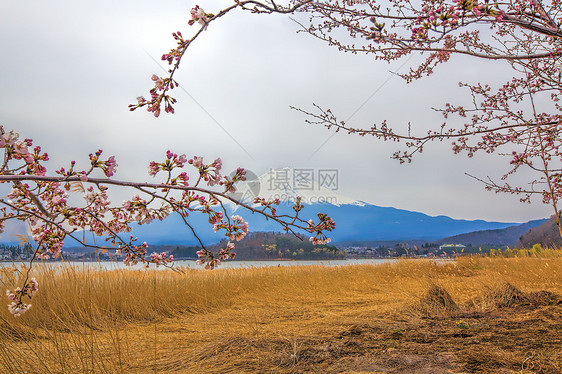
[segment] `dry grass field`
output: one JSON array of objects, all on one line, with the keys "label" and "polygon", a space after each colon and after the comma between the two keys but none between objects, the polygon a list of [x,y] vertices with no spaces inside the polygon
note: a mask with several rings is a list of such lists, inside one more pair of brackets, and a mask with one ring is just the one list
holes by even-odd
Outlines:
[{"label": "dry grass field", "polygon": [[[0,372],[13,373],[373,373],[562,373],[562,258],[505,258],[473,257],[440,264],[426,260],[404,260],[393,264],[332,267],[313,266],[237,269],[165,271],[159,270],[105,270],[37,267],[33,271],[41,286],[30,310],[19,318],[12,317],[5,307],[0,308]],[[11,287],[19,272],[4,267],[0,275],[3,286]]]}]

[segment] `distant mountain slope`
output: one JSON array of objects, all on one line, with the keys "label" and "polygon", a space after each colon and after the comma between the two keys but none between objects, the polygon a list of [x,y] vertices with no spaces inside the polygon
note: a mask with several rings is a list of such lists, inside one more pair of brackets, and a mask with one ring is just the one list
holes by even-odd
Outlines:
[{"label": "distant mountain slope", "polygon": [[458,220],[444,216],[430,216],[422,213],[388,207],[384,207],[368,204],[362,206],[352,205],[342,205],[338,207],[328,204],[317,204],[304,209],[304,213],[311,217],[317,211],[321,211],[331,216],[336,221],[336,228],[332,235],[333,241],[362,240],[409,240],[413,239],[434,240],[443,237],[479,230],[506,228],[514,223],[488,222],[481,220]]},{"label": "distant mountain slope", "polygon": [[[488,222],[481,220],[458,220],[443,216],[434,217],[421,213],[387,207],[381,207],[364,203],[360,205],[346,204],[338,206],[326,203],[306,205],[300,213],[300,217],[307,218],[316,218],[318,212],[326,213],[336,221],[336,229],[328,236],[335,242],[347,241],[384,240],[410,240],[415,239],[430,241],[445,237],[479,230],[494,229],[500,229],[515,225],[517,223]],[[172,216],[163,221],[141,226],[133,225],[133,235],[150,244],[175,244],[192,245],[197,244],[196,240],[189,230],[178,217]],[[206,216],[199,214],[192,214],[189,218],[191,223],[204,243],[215,243],[225,237],[219,233],[214,233],[207,221]],[[280,226],[274,222],[266,220],[258,214],[252,214],[242,210],[234,212],[243,216],[250,226],[250,230],[254,232],[281,232]],[[282,204],[278,210],[278,214],[290,214],[293,206],[289,204]]]},{"label": "distant mountain slope", "polygon": [[[284,201],[278,208],[278,215],[286,214],[293,215],[292,203],[299,195],[305,207],[298,216],[304,219],[317,218],[317,212],[327,213],[336,223],[336,229],[328,234],[333,242],[395,240],[401,241],[416,240],[430,241],[475,231],[502,229],[519,223],[489,222],[482,220],[459,220],[444,216],[430,216],[422,213],[388,207],[382,207],[370,204],[341,195],[337,190],[327,189],[313,182],[308,190],[301,188],[297,190],[289,184],[284,183],[281,190],[279,180],[271,181],[272,173],[291,175],[290,169],[277,169],[247,182],[245,189],[241,187],[233,196],[251,205],[256,195],[269,199],[279,198]],[[139,238],[139,243],[145,242],[155,245],[197,245],[198,241],[179,216],[176,213],[163,221],[154,222],[148,225],[132,225],[133,231],[129,234],[124,234],[125,238],[132,235]],[[278,224],[261,216],[235,207],[232,203],[224,206],[230,214],[239,214],[249,223],[251,232],[280,232],[281,228]],[[208,222],[208,215],[192,211],[187,219],[205,245],[216,243],[224,238],[222,230],[215,234]],[[77,246],[69,239],[64,243],[68,246]],[[9,242],[8,235],[4,235],[2,239]],[[91,244],[91,235],[86,235]],[[97,239],[98,245],[104,241]]]},{"label": "distant mountain slope", "polygon": [[535,228],[531,228],[529,231],[522,235],[516,246],[518,248],[531,248],[535,244],[539,244],[544,247],[562,247],[562,242],[557,225],[555,223],[553,217]]},{"label": "distant mountain slope", "polygon": [[543,219],[539,220],[535,220],[519,225],[511,226],[503,229],[485,230],[478,231],[452,236],[437,240],[433,243],[442,244],[452,243],[459,244],[463,244],[482,245],[486,244],[493,245],[500,245],[514,247],[521,236],[531,229],[536,227],[547,221],[547,219]]},{"label": "distant mountain slope", "polygon": [[[432,241],[438,239],[480,230],[503,229],[517,223],[490,222],[479,220],[458,220],[443,216],[434,217],[421,213],[387,207],[382,207],[364,203],[363,205],[345,204],[339,206],[325,203],[305,205],[299,216],[306,219],[317,218],[317,212],[323,212],[332,217],[336,223],[336,229],[329,236],[333,242],[352,241],[401,240],[415,240]],[[198,245],[197,241],[190,230],[177,215],[173,215],[162,221],[156,221],[147,225],[132,225],[133,231],[124,237],[131,235],[139,238],[140,243],[145,241],[150,244]],[[212,227],[208,224],[206,215],[197,213],[191,213],[188,220],[205,244],[216,243],[225,237],[220,233],[213,232]],[[281,227],[274,222],[265,220],[262,216],[239,210],[231,213],[242,215],[250,226],[250,231],[257,232],[281,232]],[[292,214],[292,205],[283,203],[278,210],[278,214]],[[0,242],[9,242],[16,241],[16,237],[4,233]],[[71,246],[77,246],[77,242],[67,239],[64,244]],[[91,235],[86,235],[88,242],[92,242]],[[104,243],[103,239],[97,238],[96,243]]]}]

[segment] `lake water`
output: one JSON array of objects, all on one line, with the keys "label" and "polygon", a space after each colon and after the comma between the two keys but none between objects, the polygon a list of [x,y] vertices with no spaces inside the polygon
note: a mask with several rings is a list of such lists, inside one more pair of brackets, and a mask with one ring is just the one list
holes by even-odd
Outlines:
[{"label": "lake water", "polygon": [[[236,268],[269,267],[304,266],[318,265],[332,267],[337,266],[358,265],[362,264],[373,265],[377,265],[402,261],[399,259],[350,259],[346,260],[313,260],[291,261],[278,260],[256,261],[224,261],[217,269]],[[142,265],[131,266],[127,266],[120,262],[102,261],[98,262],[64,261],[66,262],[56,261],[43,263],[47,266],[57,267],[64,266],[73,266],[79,268],[83,267],[88,268],[94,268],[107,270],[120,269],[142,269]],[[203,269],[203,267],[196,264],[194,260],[179,260],[174,262],[174,267],[180,267],[196,269]],[[422,261],[432,261],[443,264],[455,260],[439,258],[440,259],[419,259]],[[0,268],[5,267],[11,267],[15,265],[21,265],[25,263],[0,262]],[[34,262],[34,266],[41,266],[41,262]],[[157,269],[166,270],[166,267],[161,266]],[[151,265],[152,270],[157,267]]]},{"label": "lake water", "polygon": [[[318,260],[294,261],[273,260],[267,261],[224,261],[217,269],[226,268],[240,268],[263,267],[274,266],[272,267],[289,266],[309,266],[313,265],[332,266],[342,266],[362,264],[366,264],[375,265],[399,261],[396,259],[351,259],[347,260],[332,260],[316,261]],[[67,261],[65,262],[44,262],[48,266],[66,266],[85,267],[107,269],[137,269],[142,268],[142,264],[130,267],[125,265],[121,262],[110,262],[112,261],[96,262]],[[194,260],[179,260],[174,262],[174,267],[181,267],[199,269],[203,268],[196,264]],[[1,262],[0,267],[8,267],[13,266],[13,262]],[[160,266],[159,269],[167,269],[164,267]],[[14,264],[21,265],[21,262]],[[155,268],[152,264],[150,268]],[[41,264],[38,262],[33,265]]]}]

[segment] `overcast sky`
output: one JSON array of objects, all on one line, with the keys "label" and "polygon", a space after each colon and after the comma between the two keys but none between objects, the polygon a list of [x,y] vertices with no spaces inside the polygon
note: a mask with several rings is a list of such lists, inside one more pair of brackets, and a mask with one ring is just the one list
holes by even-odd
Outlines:
[{"label": "overcast sky", "polygon": [[[43,146],[51,157],[51,169],[58,168],[73,158],[86,167],[88,153],[101,148],[109,155],[114,154],[119,162],[118,178],[149,179],[146,167],[151,160],[160,160],[167,149],[190,156],[201,155],[208,159],[222,157],[226,170],[242,166],[259,175],[273,168],[337,169],[339,173],[339,193],[380,206],[389,206],[456,218],[519,222],[550,216],[550,209],[537,201],[530,205],[520,203],[516,197],[498,195],[485,191],[480,183],[466,176],[464,172],[483,177],[497,177],[507,170],[506,160],[488,155],[471,158],[451,153],[449,144],[433,144],[411,164],[401,165],[389,157],[400,145],[340,133],[334,134],[325,128],[305,124],[306,116],[289,109],[290,105],[310,110],[315,102],[357,126],[368,126],[385,118],[398,129],[411,121],[414,131],[439,126],[443,120],[431,107],[442,107],[447,102],[466,103],[467,95],[456,84],[460,81],[472,82],[506,73],[505,66],[456,58],[431,77],[408,85],[390,72],[405,71],[420,60],[419,56],[393,63],[375,62],[372,57],[344,54],[303,33],[297,34],[298,25],[286,16],[253,15],[236,11],[217,21],[193,44],[176,76],[181,88],[172,93],[178,99],[175,115],[162,114],[158,120],[142,109],[132,113],[126,107],[140,95],[148,96],[151,74],[163,74],[160,56],[173,46],[171,32],[179,30],[187,36],[197,29],[186,25],[194,2],[169,0],[72,1],[68,0],[32,1],[5,3],[0,16],[0,123]],[[207,12],[216,12],[233,1],[202,0],[198,2]]]}]

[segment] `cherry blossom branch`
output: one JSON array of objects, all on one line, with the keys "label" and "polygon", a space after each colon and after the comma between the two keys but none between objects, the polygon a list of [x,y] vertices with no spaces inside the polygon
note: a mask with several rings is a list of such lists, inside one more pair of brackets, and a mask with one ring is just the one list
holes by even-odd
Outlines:
[{"label": "cherry blossom branch", "polygon": [[[143,182],[136,182],[103,178],[95,178],[89,177],[86,179],[80,176],[68,176],[62,177],[56,176],[34,175],[0,175],[0,183],[19,181],[37,181],[61,183],[64,182],[75,182],[80,181],[84,183],[90,183],[98,185],[110,185],[124,187],[129,187],[139,189],[145,193],[152,195],[154,194],[142,188],[161,189],[184,191],[192,191],[206,194],[213,197],[219,197],[229,201],[254,213],[257,213],[282,225],[287,224],[279,218],[294,218],[293,216],[283,215],[278,216],[253,207],[234,198],[224,193],[198,187],[184,186],[169,184],[163,184]],[[298,226],[299,229],[305,229],[305,226]],[[163,199],[160,196],[154,195],[156,198]],[[305,220],[297,219],[301,222],[306,222]],[[291,221],[291,224],[296,222]]]},{"label": "cherry blossom branch", "polygon": [[301,0],[293,1],[293,5],[285,6],[281,6],[272,1],[266,2],[250,0],[234,0],[235,4],[221,10],[217,14],[207,13],[197,4],[191,11],[191,18],[188,23],[191,25],[197,23],[201,26],[191,38],[185,39],[180,31],[174,32],[172,35],[177,44],[176,48],[172,49],[167,53],[162,55],[161,59],[168,62],[171,66],[166,77],[160,77],[155,74],[151,76],[155,86],[150,91],[150,100],[145,99],[144,96],[137,97],[137,104],[129,104],[129,110],[133,111],[139,108],[146,107],[147,111],[153,113],[156,118],[161,114],[161,107],[163,103],[165,112],[173,114],[174,112],[173,104],[177,103],[175,99],[169,96],[168,92],[179,85],[174,79],[174,75],[179,68],[182,60],[188,48],[208,27],[213,22],[229,13],[233,10],[239,8],[243,10],[258,14],[270,14],[274,13],[283,14],[292,14],[300,8],[312,2],[312,0]]},{"label": "cherry blossom branch", "polygon": [[[239,201],[228,195],[236,190],[237,183],[246,179],[244,169],[238,168],[232,177],[221,175],[222,161],[217,159],[208,164],[200,157],[189,158],[167,151],[165,160],[161,162],[150,161],[148,172],[153,177],[160,173],[164,178],[164,183],[134,182],[114,179],[117,163],[113,156],[103,160],[101,150],[89,155],[90,165],[84,170],[76,169],[76,162],[71,161],[69,169],[61,168],[53,175],[48,175],[43,163],[49,159],[47,154],[42,152],[40,146],[30,150],[32,139],[19,140],[19,135],[12,131],[7,134],[0,125],[0,147],[4,150],[5,158],[4,167],[0,174],[0,183],[11,183],[12,189],[5,199],[0,198],[0,233],[4,228],[5,222],[10,219],[26,220],[29,224],[33,240],[37,243],[30,266],[35,258],[45,259],[58,257],[64,245],[64,240],[68,237],[84,245],[88,244],[73,234],[78,230],[90,231],[96,236],[105,237],[111,248],[94,245],[91,247],[113,249],[119,255],[124,255],[123,261],[127,266],[139,263],[172,266],[174,257],[163,252],[147,255],[148,243],[136,244],[137,238],[123,239],[123,233],[131,232],[131,223],[148,224],[156,219],[162,220],[172,213],[178,213],[187,227],[191,230],[201,246],[199,263],[213,269],[222,260],[234,257],[234,243],[230,242],[216,254],[207,249],[186,217],[191,212],[207,214],[215,232],[224,229],[224,235],[233,241],[239,241],[247,235],[249,228],[244,219],[237,215],[230,216],[223,202],[230,202],[250,212],[259,214],[280,224],[286,232],[297,234],[297,230],[307,231],[313,235],[312,240],[322,242],[328,240],[324,233],[334,228],[333,222],[328,216],[318,214],[319,222],[301,220],[298,213],[302,208],[299,198],[293,208],[296,214],[277,216],[271,206],[278,205],[279,201],[262,201],[253,206]],[[8,292],[11,313],[18,317],[31,307],[22,301],[24,297],[32,297],[38,290],[37,280],[26,277],[22,286]],[[146,200],[138,194],[118,206],[112,206],[107,193],[109,187],[121,187],[149,196]],[[85,205],[81,207],[69,205],[69,199],[72,195],[86,199]],[[190,168],[198,174],[195,186],[191,186],[186,168]],[[158,201],[163,203],[159,209],[152,204]],[[260,207],[264,204],[270,208],[268,212]],[[96,177],[100,171],[105,177]]]}]

